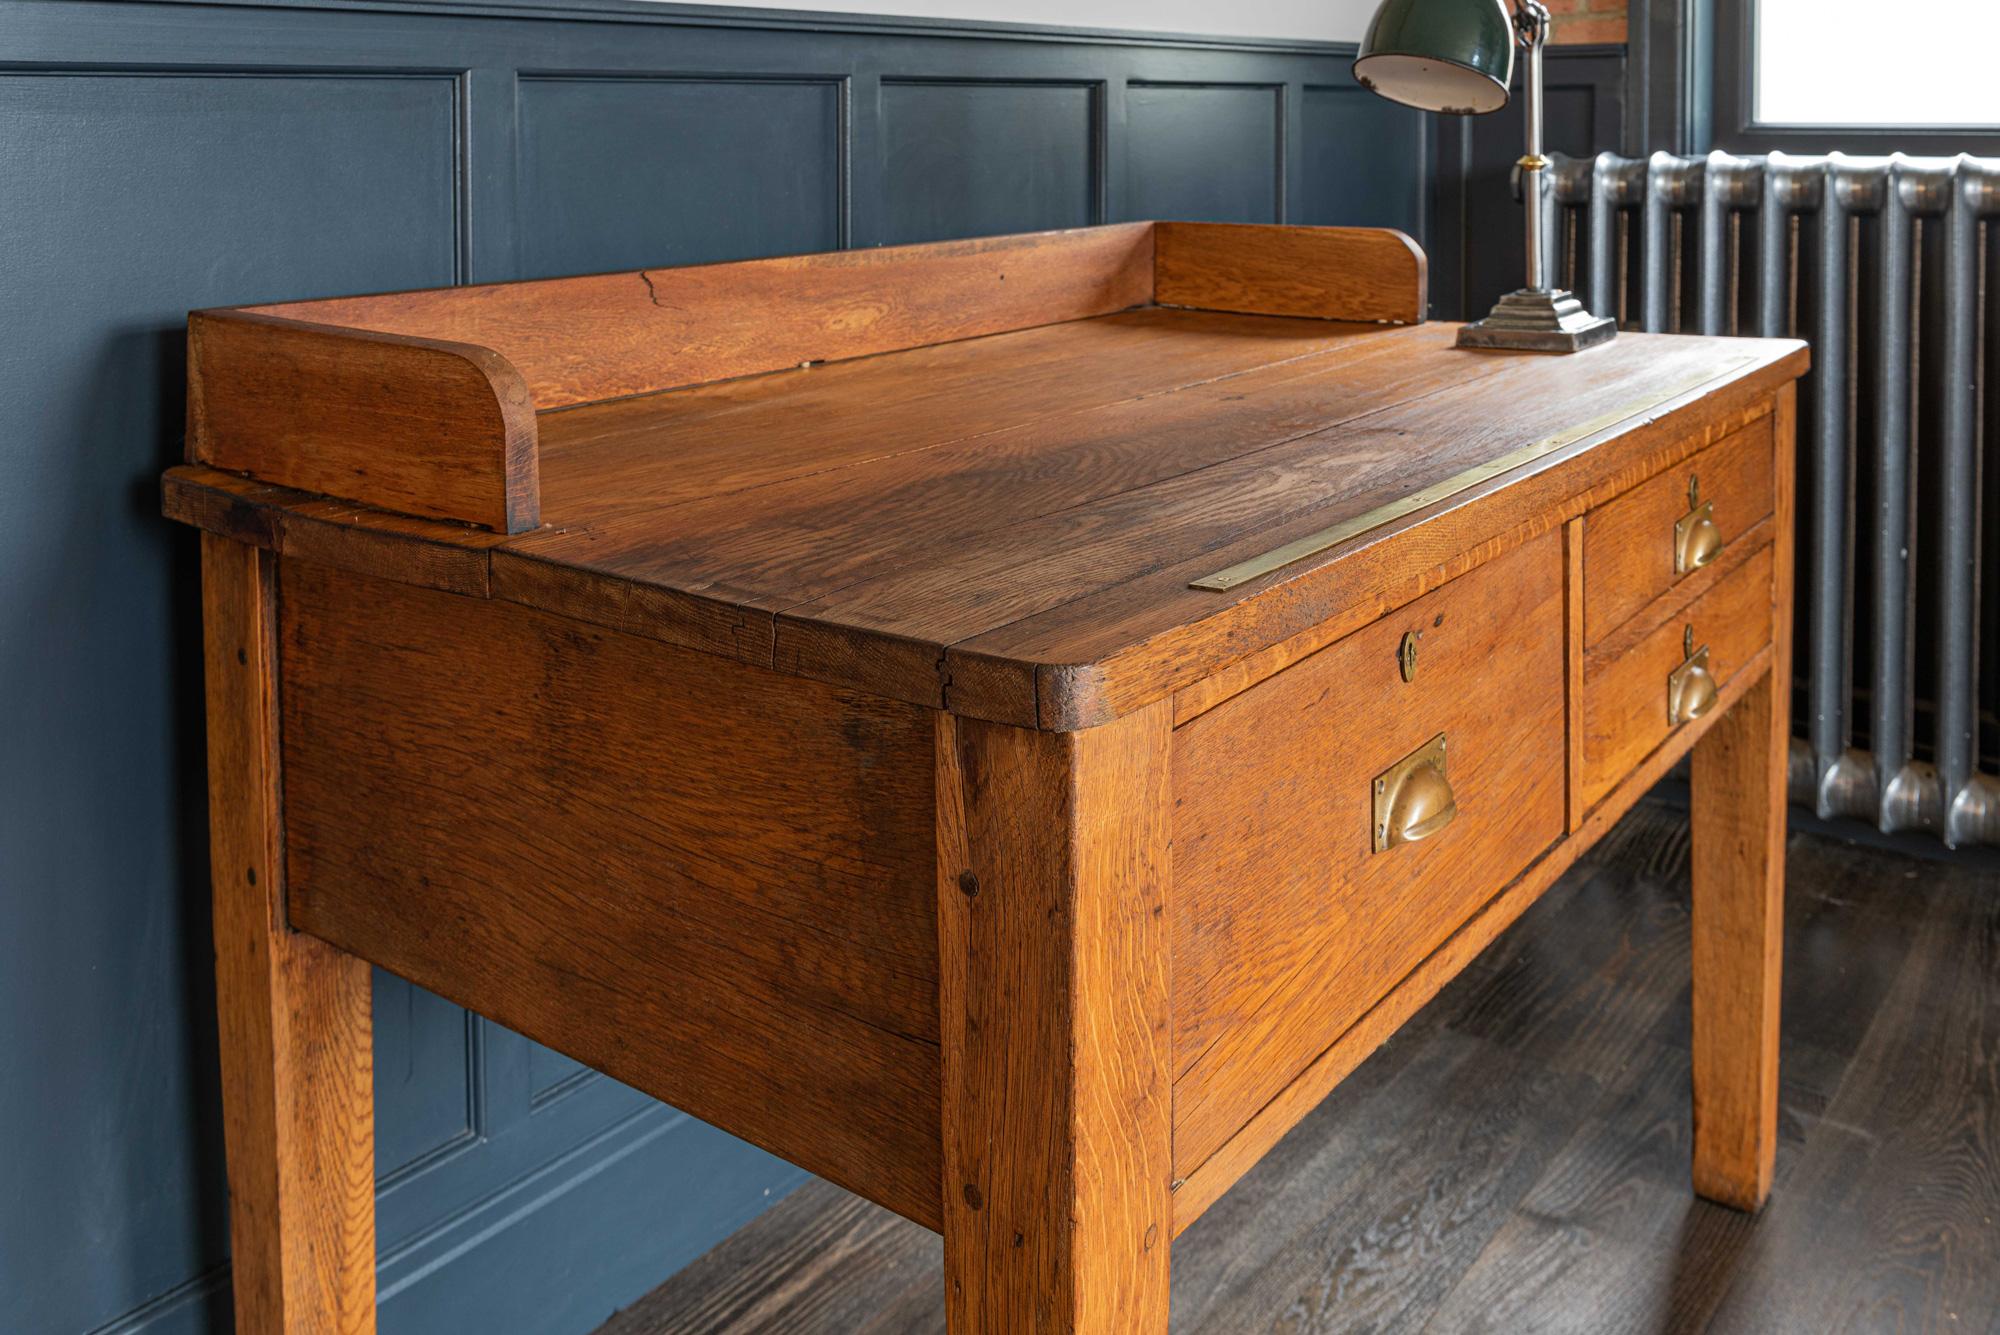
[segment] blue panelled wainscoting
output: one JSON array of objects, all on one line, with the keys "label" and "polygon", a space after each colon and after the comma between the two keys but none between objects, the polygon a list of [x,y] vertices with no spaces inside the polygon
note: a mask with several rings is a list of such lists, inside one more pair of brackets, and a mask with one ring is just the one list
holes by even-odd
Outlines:
[{"label": "blue panelled wainscoting", "polygon": [[[1397,225],[1427,238],[1429,127],[1353,86],[1344,48],[672,7],[614,0],[197,3],[0,0],[0,634],[0,691],[9,720],[0,777],[0,1053],[0,1330],[28,1332],[227,1330],[229,1277],[208,936],[196,542],[158,518],[157,476],[182,450],[182,317],[192,307],[711,260],[1153,217]],[[381,1279],[385,1332],[576,1332],[588,1329],[798,1184],[799,1171],[384,975],[376,983]]]}]

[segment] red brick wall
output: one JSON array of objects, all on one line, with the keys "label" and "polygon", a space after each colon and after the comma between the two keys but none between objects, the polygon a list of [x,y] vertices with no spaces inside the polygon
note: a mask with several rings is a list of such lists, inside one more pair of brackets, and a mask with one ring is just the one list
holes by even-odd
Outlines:
[{"label": "red brick wall", "polygon": [[1556,44],[1621,43],[1627,41],[1626,0],[1545,0],[1553,14],[1552,42]]}]

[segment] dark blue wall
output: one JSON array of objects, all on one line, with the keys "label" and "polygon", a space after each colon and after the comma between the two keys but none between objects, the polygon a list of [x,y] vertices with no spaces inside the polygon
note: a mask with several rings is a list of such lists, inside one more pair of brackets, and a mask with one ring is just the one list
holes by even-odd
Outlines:
[{"label": "dark blue wall", "polygon": [[[8,706],[0,804],[0,1327],[25,1333],[226,1328],[228,1275],[207,921],[196,575],[192,537],[157,518],[157,473],[180,455],[183,312],[192,307],[725,258],[1156,216],[1392,224],[1423,234],[1425,129],[1419,119],[1356,91],[1340,49],[590,3],[109,3],[0,0],[0,657],[0,697]],[[586,1330],[800,1181],[794,1169],[385,975],[375,990],[385,1332]]]}]

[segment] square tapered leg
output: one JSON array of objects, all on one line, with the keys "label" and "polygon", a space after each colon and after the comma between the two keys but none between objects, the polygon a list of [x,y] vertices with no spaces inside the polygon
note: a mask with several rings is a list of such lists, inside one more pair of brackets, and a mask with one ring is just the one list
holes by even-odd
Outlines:
[{"label": "square tapered leg", "polygon": [[1164,701],[1114,723],[1063,735],[943,717],[939,745],[939,874],[944,1120],[944,1228],[948,1318],[955,1335],[1040,1332],[1140,1333],[1166,1330],[1172,1229],[1167,931],[1169,703]]},{"label": "square tapered leg", "polygon": [[203,552],[212,875],[221,1061],[237,1331],[250,1335],[370,1335],[376,1328],[370,969],[365,962],[291,929],[285,922],[275,700],[275,559],[267,552],[204,533]]}]

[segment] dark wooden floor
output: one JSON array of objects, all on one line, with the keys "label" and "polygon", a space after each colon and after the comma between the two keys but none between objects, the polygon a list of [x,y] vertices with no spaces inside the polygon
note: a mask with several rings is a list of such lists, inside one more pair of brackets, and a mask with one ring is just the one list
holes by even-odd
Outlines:
[{"label": "dark wooden floor", "polygon": [[[1689,1191],[1687,829],[1682,811],[1648,802],[1174,1244],[1175,1331],[1814,1332],[2000,1332],[2000,876],[1800,834],[1790,842],[1781,1140],[1773,1201],[1757,1219],[1694,1200]],[[701,1332],[941,1332],[944,1325],[938,1236],[818,1182],[792,1196],[603,1327],[601,1335]]]}]

